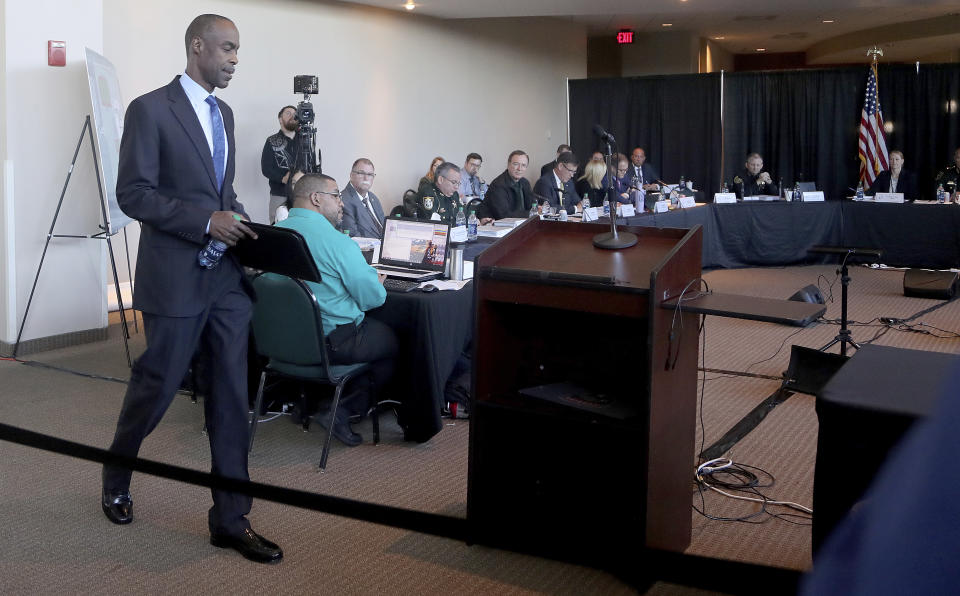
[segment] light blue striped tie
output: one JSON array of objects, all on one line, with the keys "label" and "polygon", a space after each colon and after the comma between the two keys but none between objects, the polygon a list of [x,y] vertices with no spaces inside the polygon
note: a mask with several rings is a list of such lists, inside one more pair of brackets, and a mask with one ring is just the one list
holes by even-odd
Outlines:
[{"label": "light blue striped tie", "polygon": [[215,96],[209,95],[205,101],[210,105],[212,126],[213,146],[213,161],[217,183],[218,193],[222,188],[224,176],[225,146],[225,132],[222,119]]}]

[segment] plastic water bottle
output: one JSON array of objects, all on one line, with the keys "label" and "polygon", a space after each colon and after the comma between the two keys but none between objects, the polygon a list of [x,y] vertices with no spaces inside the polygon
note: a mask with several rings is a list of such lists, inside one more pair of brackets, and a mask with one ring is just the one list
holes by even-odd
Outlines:
[{"label": "plastic water bottle", "polygon": [[202,268],[211,269],[217,267],[227,249],[227,245],[221,241],[211,238],[205,246],[198,252],[198,263]]},{"label": "plastic water bottle", "polygon": [[856,200],[863,200],[864,198],[864,191],[862,182],[857,184],[859,185],[858,186],[856,192]]},{"label": "plastic water bottle", "polygon": [[792,197],[792,201],[796,202],[800,202],[801,200],[801,194],[799,188],[799,184],[797,183],[794,188],[793,190]]},{"label": "plastic water bottle", "polygon": [[938,203],[945,203],[946,195],[945,191],[942,184],[939,184],[937,190],[937,199]]},{"label": "plastic water bottle", "polygon": [[678,189],[681,193],[685,193],[686,189],[687,191],[685,178],[682,174],[680,177]]},{"label": "plastic water bottle", "polygon": [[610,203],[609,198],[605,197],[602,205],[603,207],[603,215],[605,216],[609,216],[610,214]]},{"label": "plastic water bottle", "polygon": [[534,200],[528,213],[528,218],[535,218],[539,217],[538,205],[538,201]]},{"label": "plastic water bottle", "polygon": [[466,225],[466,218],[462,204],[459,208],[455,218],[455,225],[457,227]]},{"label": "plastic water bottle", "polygon": [[559,220],[562,221],[568,221],[568,216],[567,212],[565,208],[561,206],[560,210],[559,211]]},{"label": "plastic water bottle", "polygon": [[472,209],[470,215],[467,221],[467,236],[468,242],[476,241],[478,238],[478,229],[479,221],[475,213]]},{"label": "plastic water bottle", "polygon": [[721,193],[727,193],[729,192],[729,188],[727,183],[724,179],[723,181],[720,190]]}]

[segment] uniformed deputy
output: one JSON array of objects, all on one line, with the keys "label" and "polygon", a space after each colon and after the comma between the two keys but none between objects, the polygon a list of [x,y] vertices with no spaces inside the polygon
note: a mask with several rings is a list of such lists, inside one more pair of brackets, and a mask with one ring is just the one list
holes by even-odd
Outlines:
[{"label": "uniformed deputy", "polygon": [[935,179],[935,186],[943,185],[945,191],[953,195],[953,199],[956,200],[958,194],[960,194],[960,147],[954,153],[954,163],[948,166],[939,172]]},{"label": "uniformed deputy", "polygon": [[280,125],[279,131],[266,139],[261,158],[261,172],[268,180],[270,188],[269,211],[269,217],[271,224],[275,222],[277,208],[286,202],[286,186],[291,169],[294,165],[294,138],[298,128],[296,117],[297,111],[295,107],[289,105],[283,107],[278,114]]},{"label": "uniformed deputy", "polygon": [[733,179],[734,185],[734,190],[741,201],[744,196],[771,195],[779,195],[778,186],[772,182],[772,178],[768,172],[763,171],[763,157],[758,153],[751,153],[747,158],[744,170]]},{"label": "uniformed deputy", "polygon": [[462,205],[458,192],[461,176],[460,168],[449,162],[445,162],[437,168],[435,179],[432,184],[421,186],[415,201],[410,204],[405,205],[405,216],[423,219],[431,219],[435,213],[443,221],[453,225],[458,211]]}]

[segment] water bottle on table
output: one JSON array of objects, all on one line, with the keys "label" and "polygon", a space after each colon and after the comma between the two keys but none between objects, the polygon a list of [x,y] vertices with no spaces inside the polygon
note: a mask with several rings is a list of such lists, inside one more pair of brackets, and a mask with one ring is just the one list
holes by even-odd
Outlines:
[{"label": "water bottle on table", "polygon": [[455,218],[455,226],[466,226],[466,218],[462,204],[459,208]]},{"label": "water bottle on table", "polygon": [[478,238],[478,229],[479,221],[476,215],[474,210],[471,210],[470,215],[467,221],[467,238],[468,242],[476,241]]}]

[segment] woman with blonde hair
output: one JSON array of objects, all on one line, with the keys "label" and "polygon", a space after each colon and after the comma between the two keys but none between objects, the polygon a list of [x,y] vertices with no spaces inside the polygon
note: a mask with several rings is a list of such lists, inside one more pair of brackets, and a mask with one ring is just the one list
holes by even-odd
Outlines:
[{"label": "woman with blonde hair", "polygon": [[[584,201],[589,200],[590,206],[593,207],[602,206],[607,186],[607,167],[603,161],[591,160],[586,164],[583,175],[577,181],[575,187],[577,192]],[[588,206],[584,204],[585,209]]]}]

